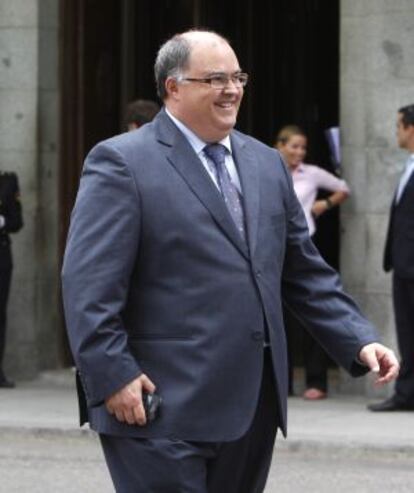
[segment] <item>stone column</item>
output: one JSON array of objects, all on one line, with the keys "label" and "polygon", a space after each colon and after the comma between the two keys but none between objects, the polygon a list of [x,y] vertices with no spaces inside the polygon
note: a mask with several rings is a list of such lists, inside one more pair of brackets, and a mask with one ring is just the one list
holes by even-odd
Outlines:
[{"label": "stone column", "polygon": [[58,92],[57,75],[58,71],[57,60],[58,41],[57,28],[59,2],[55,0],[0,0],[0,169],[15,171],[19,175],[24,213],[24,229],[13,237],[14,269],[8,315],[8,340],[5,365],[8,372],[13,378],[34,377],[40,368],[56,365],[57,359],[56,335],[57,303],[57,155],[57,96]]},{"label": "stone column", "polygon": [[[382,257],[390,204],[405,160],[405,154],[397,147],[395,135],[396,113],[400,107],[414,102],[414,3],[410,0],[341,0],[340,104],[343,163],[344,176],[351,186],[352,196],[342,210],[342,226],[341,269],[345,287],[356,299],[364,312],[378,328],[385,343],[396,348],[394,323],[390,287],[391,276],[382,272]],[[369,379],[351,380],[343,375],[342,390],[360,393],[374,394]],[[393,391],[391,386],[376,393],[385,395]]]},{"label": "stone column", "polygon": [[60,296],[58,235],[59,221],[58,183],[59,159],[59,120],[60,116],[59,103],[59,0],[38,0],[39,44],[38,64],[39,68],[38,83],[38,207],[37,216],[36,253],[38,264],[36,291],[36,336],[39,370],[59,367],[59,332],[61,328],[60,309]]}]

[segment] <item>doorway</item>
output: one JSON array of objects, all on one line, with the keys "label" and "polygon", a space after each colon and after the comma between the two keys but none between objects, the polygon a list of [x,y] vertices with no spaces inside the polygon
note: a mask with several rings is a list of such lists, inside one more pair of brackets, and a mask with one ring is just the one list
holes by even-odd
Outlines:
[{"label": "doorway", "polygon": [[[61,0],[62,43],[61,48],[61,154],[60,181],[60,247],[63,252],[71,211],[75,198],[84,157],[96,142],[123,131],[122,118],[126,103],[137,98],[156,99],[153,71],[153,62],[159,46],[173,34],[194,27],[203,27],[215,30],[229,39],[239,58],[241,67],[251,75],[239,117],[238,128],[271,145],[277,131],[283,124],[294,123],[302,126],[309,137],[308,161],[334,171],[324,133],[325,128],[339,125],[339,0],[262,0],[259,8],[254,0],[158,0]],[[333,210],[320,219],[316,241],[321,252],[330,264],[339,268],[339,222],[337,210]],[[70,359],[62,328],[62,342],[64,358]]]}]

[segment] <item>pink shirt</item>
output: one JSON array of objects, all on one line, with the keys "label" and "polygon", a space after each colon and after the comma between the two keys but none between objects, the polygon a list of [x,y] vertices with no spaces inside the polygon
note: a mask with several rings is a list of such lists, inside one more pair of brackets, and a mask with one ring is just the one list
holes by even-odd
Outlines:
[{"label": "pink shirt", "polygon": [[317,196],[318,190],[324,190],[334,192],[340,191],[349,192],[349,188],[346,182],[340,179],[318,166],[302,163],[293,171],[292,176],[294,188],[300,203],[304,211],[308,226],[310,235],[314,235],[316,228],[315,221],[312,215],[311,210]]}]

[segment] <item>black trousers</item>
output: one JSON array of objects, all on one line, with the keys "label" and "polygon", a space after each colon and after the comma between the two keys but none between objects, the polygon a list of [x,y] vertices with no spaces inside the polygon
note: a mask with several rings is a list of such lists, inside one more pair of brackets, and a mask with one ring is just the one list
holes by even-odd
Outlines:
[{"label": "black trousers", "polygon": [[[12,267],[6,262],[4,266],[0,264],[0,380],[4,378],[3,371],[3,361],[6,341],[7,303],[9,295],[11,281]],[[0,253],[4,250],[2,249]]]},{"label": "black trousers", "polygon": [[293,395],[293,371],[294,363],[293,358],[295,342],[300,342],[301,350],[303,347],[303,352],[305,375],[305,380],[306,388],[316,388],[322,391],[326,392],[328,388],[328,364],[329,360],[325,351],[322,347],[303,326],[299,320],[288,310],[284,308],[283,313],[286,331],[288,348],[289,380],[289,394]]},{"label": "black trousers", "polygon": [[265,350],[265,363],[259,400],[255,416],[248,432],[241,438],[232,442],[195,442],[166,439],[148,439],[126,438],[104,435],[100,435],[106,461],[112,477],[117,493],[263,493],[269,471],[278,423],[276,392],[269,348]]},{"label": "black trousers", "polygon": [[306,388],[316,388],[325,392],[327,391],[328,383],[327,379],[328,363],[328,357],[325,351],[322,347],[310,334],[306,329],[303,329],[304,335],[304,352],[305,374]]},{"label": "black trousers", "polygon": [[400,367],[400,372],[395,385],[395,398],[403,404],[414,405],[414,280],[410,279],[404,279],[394,275],[393,278],[393,298],[396,328],[399,350],[401,358]]}]

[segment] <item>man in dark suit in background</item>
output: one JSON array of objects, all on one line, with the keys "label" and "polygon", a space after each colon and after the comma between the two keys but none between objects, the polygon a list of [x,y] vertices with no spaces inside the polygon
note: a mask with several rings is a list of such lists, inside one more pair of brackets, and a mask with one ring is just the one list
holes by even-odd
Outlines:
[{"label": "man in dark suit in background", "polygon": [[[293,191],[291,179],[277,151],[233,129],[248,76],[242,72],[235,54],[226,40],[212,32],[192,31],[174,36],[160,48],[155,65],[158,92],[166,107],[151,122],[138,130],[99,143],[87,157],[72,218],[63,268],[63,294],[68,332],[88,408],[90,426],[98,432],[116,489],[120,492],[168,492],[251,493],[264,491],[277,428],[286,433],[287,389],[287,354],[282,312],[282,297],[331,355],[354,376],[376,370],[379,384],[392,380],[398,371],[398,362],[391,351],[377,342],[376,332],[341,287],[336,273],[325,264],[310,240],[304,215]],[[147,420],[141,395],[156,391],[162,398],[161,411],[154,421]]]},{"label": "man in dark suit in background", "polygon": [[382,412],[397,411],[414,411],[414,104],[402,108],[398,111],[397,122],[397,135],[398,145],[409,152],[404,171],[401,177],[392,203],[384,256],[384,269],[387,273],[393,269],[392,289],[398,345],[401,359],[401,369],[396,382],[394,395],[382,402],[367,406],[372,411]]},{"label": "man in dark suit in background", "polygon": [[12,272],[12,263],[11,240],[9,234],[19,231],[23,224],[18,181],[16,173],[8,173],[0,171],[0,388],[12,388],[16,385],[6,377],[3,367],[3,362],[6,340],[6,320],[7,304],[10,288]]}]

